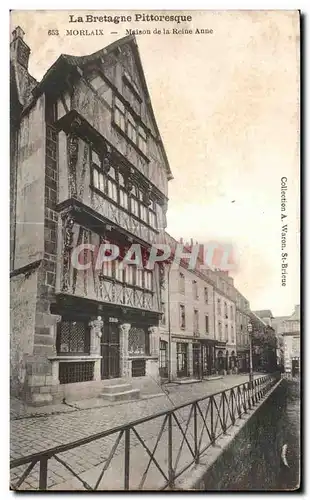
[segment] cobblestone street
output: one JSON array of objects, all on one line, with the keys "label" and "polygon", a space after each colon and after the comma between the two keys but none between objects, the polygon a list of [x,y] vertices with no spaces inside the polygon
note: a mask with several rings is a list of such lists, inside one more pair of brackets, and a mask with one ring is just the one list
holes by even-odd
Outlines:
[{"label": "cobblestone street", "polygon": [[[110,429],[173,407],[223,390],[242,383],[248,380],[248,375],[232,375],[220,379],[188,384],[163,386],[164,395],[142,400],[123,403],[117,403],[106,405],[102,400],[94,399],[81,402],[84,408],[78,409],[62,404],[34,410],[34,415],[28,409],[18,410],[16,402],[12,402],[11,438],[10,442],[12,459],[39,452],[55,446],[75,441],[90,435]],[[61,458],[65,461],[79,474],[92,468],[106,460],[117,436],[113,435],[61,454]],[[58,485],[72,478],[71,473],[52,458],[49,462],[48,488]],[[141,436],[145,439],[157,436],[163,419],[159,418],[141,425]],[[34,489],[38,487],[38,466],[37,464],[23,484],[23,489]],[[11,479],[13,483],[22,474],[26,466],[11,471]],[[122,443],[119,444],[118,453],[122,452]],[[186,409],[180,418],[186,418]],[[71,406],[78,405],[78,401]],[[106,406],[97,406],[101,404]]]}]

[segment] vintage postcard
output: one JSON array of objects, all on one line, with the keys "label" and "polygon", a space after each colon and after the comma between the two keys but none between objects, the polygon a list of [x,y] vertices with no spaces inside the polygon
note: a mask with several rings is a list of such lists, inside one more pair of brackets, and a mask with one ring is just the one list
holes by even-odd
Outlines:
[{"label": "vintage postcard", "polygon": [[300,93],[300,11],[279,10],[217,11],[99,11],[11,10],[10,70],[10,410],[10,490],[94,491],[137,490],[256,491],[295,490],[300,487],[300,299],[299,295]]}]

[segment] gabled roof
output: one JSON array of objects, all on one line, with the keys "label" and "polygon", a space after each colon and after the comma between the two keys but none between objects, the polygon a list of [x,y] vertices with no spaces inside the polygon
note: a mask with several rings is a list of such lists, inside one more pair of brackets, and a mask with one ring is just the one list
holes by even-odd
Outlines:
[{"label": "gabled roof", "polygon": [[165,162],[168,178],[170,181],[173,177],[163,143],[162,142],[152,106],[150,97],[144,74],[141,60],[135,36],[134,35],[130,35],[117,40],[106,47],[92,54],[84,56],[74,56],[66,54],[62,54],[51,67],[50,67],[34,90],[34,94],[38,95],[43,92],[46,84],[51,77],[57,72],[61,71],[61,78],[64,79],[64,71],[70,67],[82,67],[101,58],[126,44],[130,44],[134,55],[136,65],[147,100],[148,107],[158,140]]},{"label": "gabled roof", "polygon": [[259,311],[254,311],[255,314],[261,318],[273,318],[273,314],[272,314],[271,310],[257,310]]}]

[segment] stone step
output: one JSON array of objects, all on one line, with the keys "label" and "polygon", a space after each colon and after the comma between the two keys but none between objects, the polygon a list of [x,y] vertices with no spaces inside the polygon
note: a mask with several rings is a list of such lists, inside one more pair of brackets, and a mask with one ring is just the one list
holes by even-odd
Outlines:
[{"label": "stone step", "polygon": [[125,401],[130,400],[139,399],[140,395],[140,390],[138,389],[132,389],[122,392],[111,393],[107,393],[105,392],[100,394],[100,396],[104,399],[112,402],[117,401]]},{"label": "stone step", "polygon": [[119,393],[129,391],[132,389],[132,385],[129,383],[123,383],[121,384],[107,385],[103,387],[103,389],[102,394],[106,394]]}]

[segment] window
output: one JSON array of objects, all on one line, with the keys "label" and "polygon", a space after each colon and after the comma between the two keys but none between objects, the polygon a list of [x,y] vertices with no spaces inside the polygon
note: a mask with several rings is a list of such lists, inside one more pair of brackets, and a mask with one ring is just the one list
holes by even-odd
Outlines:
[{"label": "window", "polygon": [[204,295],[205,303],[208,304],[208,289],[206,286],[204,289]]},{"label": "window", "polygon": [[219,339],[222,340],[222,324],[219,320],[218,325],[218,327]]},{"label": "window", "polygon": [[139,126],[138,131],[138,146],[141,151],[146,155],[147,153],[147,135],[143,127]]},{"label": "window", "polygon": [[152,290],[153,288],[153,284],[152,282],[153,276],[151,271],[144,270],[144,274],[145,282],[144,287],[148,290]]},{"label": "window", "polygon": [[155,228],[157,227],[156,214],[156,204],[154,200],[151,203],[150,208],[144,201],[144,191],[136,186],[133,186],[129,195],[126,189],[124,175],[120,172],[115,167],[111,166],[107,172],[104,171],[103,166],[103,162],[99,155],[95,150],[91,150],[92,176],[92,186],[118,204],[126,210],[130,210],[133,215]]},{"label": "window", "polygon": [[234,343],[235,343],[235,341],[234,328],[232,324],[231,327],[231,342]]},{"label": "window", "polygon": [[135,216],[139,217],[139,205],[138,201],[134,198],[131,198],[131,211]]},{"label": "window", "polygon": [[217,304],[218,314],[221,315],[221,300],[219,299],[217,299]]},{"label": "window", "polygon": [[[133,116],[125,106],[121,100],[115,96],[114,103],[114,123],[125,133],[132,143],[134,143],[144,155],[147,155],[147,133],[145,128],[141,124],[137,123],[138,119]],[[125,85],[125,97],[127,101],[129,101],[133,109],[139,117],[141,109],[140,102],[135,96],[129,87]]]},{"label": "window", "polygon": [[125,189],[125,183],[123,175],[120,172],[118,175],[119,184],[120,188],[119,187],[120,199],[120,205],[127,210],[128,210],[128,195]]},{"label": "window", "polygon": [[194,326],[193,324],[194,330],[194,335],[197,335],[199,332],[199,317],[198,310],[195,309],[194,312]]},{"label": "window", "polygon": [[232,321],[233,319],[233,307],[231,304],[230,309],[230,315]]},{"label": "window", "polygon": [[197,300],[198,298],[198,285],[197,281],[193,281],[192,283],[193,291],[193,296],[194,300]]},{"label": "window", "polygon": [[130,265],[126,265],[125,272],[125,279],[126,283],[131,284],[129,285],[134,285],[134,272],[133,265],[129,264]]},{"label": "window", "polygon": [[179,276],[179,292],[183,294],[185,293],[185,278],[183,273],[180,273]]},{"label": "window", "polygon": [[184,305],[180,305],[180,325],[181,329],[185,329],[185,307]]},{"label": "window", "polygon": [[137,268],[136,269],[136,285],[142,288],[143,286],[143,269]]},{"label": "window", "polygon": [[161,305],[161,309],[162,313],[161,322],[162,325],[166,325],[166,306],[165,302],[162,302]]},{"label": "window", "polygon": [[137,141],[136,123],[134,119],[130,113],[128,113],[128,118],[127,133],[128,137],[132,140],[132,142],[136,143]]},{"label": "window", "polygon": [[108,277],[112,277],[113,275],[113,261],[104,261],[103,264],[102,271],[104,275]]},{"label": "window", "polygon": [[123,103],[116,97],[115,96],[114,105],[115,105],[114,110],[114,120],[117,125],[125,132],[126,125],[125,124],[125,107]]},{"label": "window", "polygon": [[228,314],[227,304],[228,303],[224,302],[224,314],[226,319],[228,319],[228,315],[227,312]]},{"label": "window", "polygon": [[57,326],[57,353],[60,354],[73,355],[89,353],[89,328],[86,322],[81,321],[63,320]]},{"label": "window", "polygon": [[114,261],[115,271],[115,279],[122,282],[124,281],[124,271],[122,262],[118,260],[116,260]]},{"label": "window", "polygon": [[117,186],[115,182],[108,178],[107,181],[107,193],[109,197],[113,200],[117,202],[118,200],[118,193]]},{"label": "window", "polygon": [[228,326],[229,325],[225,324],[225,340],[228,341]]},{"label": "window", "polygon": [[149,208],[149,225],[152,227],[157,228],[156,211],[156,204],[154,200],[153,202],[152,200],[151,205]]},{"label": "window", "polygon": [[148,223],[148,210],[146,206],[142,204],[140,204],[140,217],[144,222]]},{"label": "window", "polygon": [[209,318],[207,314],[205,317],[205,333],[208,334],[209,332]]}]

